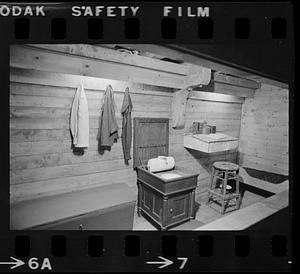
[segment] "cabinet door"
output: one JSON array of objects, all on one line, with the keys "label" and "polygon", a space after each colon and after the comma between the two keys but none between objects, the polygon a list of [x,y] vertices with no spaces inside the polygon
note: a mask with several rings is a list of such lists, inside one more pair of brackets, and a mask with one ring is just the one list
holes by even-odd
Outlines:
[{"label": "cabinet door", "polygon": [[148,187],[142,186],[142,208],[150,213],[152,212],[153,208],[153,199],[154,191],[149,188]]},{"label": "cabinet door", "polygon": [[142,209],[155,219],[156,221],[161,222],[162,216],[162,196],[158,194],[153,190],[147,187],[143,186],[142,187]]},{"label": "cabinet door", "polygon": [[187,194],[176,196],[169,199],[168,204],[168,224],[171,224],[179,222],[182,220],[186,219],[189,217],[190,199],[190,193],[187,193]]}]

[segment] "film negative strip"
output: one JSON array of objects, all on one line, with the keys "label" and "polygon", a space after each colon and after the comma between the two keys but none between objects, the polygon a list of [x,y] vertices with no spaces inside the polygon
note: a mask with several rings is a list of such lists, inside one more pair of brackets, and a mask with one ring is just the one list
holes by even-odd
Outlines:
[{"label": "film negative strip", "polygon": [[291,190],[293,186],[294,48],[293,7],[289,2],[240,2],[101,2],[85,3],[0,3],[1,123],[2,127],[0,203],[0,272],[129,272],[274,271],[292,271],[292,216],[294,204]]}]

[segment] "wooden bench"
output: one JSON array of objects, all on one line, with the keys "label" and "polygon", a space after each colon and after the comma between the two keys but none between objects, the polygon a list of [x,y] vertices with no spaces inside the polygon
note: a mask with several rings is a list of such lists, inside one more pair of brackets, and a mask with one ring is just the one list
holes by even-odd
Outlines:
[{"label": "wooden bench", "polygon": [[272,196],[261,201],[239,210],[218,219],[212,222],[202,226],[194,230],[241,230],[245,229],[254,224],[264,219],[282,209],[288,206],[289,202],[289,194],[288,189],[284,191],[279,193]]},{"label": "wooden bench", "polygon": [[10,229],[16,230],[25,229],[37,229],[46,230],[50,229],[65,230],[131,230],[133,225],[134,210],[136,198],[136,195],[132,189],[125,184],[114,184],[51,196],[24,201],[11,205],[10,212]]},{"label": "wooden bench", "polygon": [[240,167],[239,173],[240,177],[240,182],[258,188],[274,193],[279,193],[285,190],[288,190],[289,188],[289,180],[287,180],[279,184],[275,184],[262,180],[255,178],[249,175],[248,174],[243,167]]}]

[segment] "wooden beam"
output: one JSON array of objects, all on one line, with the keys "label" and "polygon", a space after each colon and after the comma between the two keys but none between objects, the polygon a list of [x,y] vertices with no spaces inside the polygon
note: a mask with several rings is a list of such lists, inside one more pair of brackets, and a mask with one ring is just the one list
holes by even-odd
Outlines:
[{"label": "wooden beam", "polygon": [[52,72],[95,77],[146,84],[180,89],[181,88],[185,87],[184,77],[177,74],[160,71],[156,71],[152,69],[137,67],[130,65],[122,64],[118,64],[111,62],[99,60],[92,58],[73,55],[59,52],[55,52],[47,50],[23,46],[12,46],[11,49],[10,66],[13,67]]},{"label": "wooden beam", "polygon": [[211,71],[210,69],[198,66],[195,66],[190,75],[185,76],[185,80],[186,88],[196,86],[203,85],[207,85],[210,83],[211,79]]},{"label": "wooden beam", "polygon": [[[122,81],[139,83],[151,85],[154,83],[158,86],[179,89],[183,89],[192,86],[196,86],[202,84],[206,86],[209,82],[211,70],[198,65],[183,66],[184,68],[181,73],[187,73],[187,75],[181,75],[168,70],[172,68],[174,64],[168,62],[155,60],[153,64],[151,58],[129,55],[125,58],[121,58],[122,56],[114,50],[107,49],[103,48],[104,52],[98,47],[92,48],[86,47],[87,45],[69,45],[44,45],[40,47],[16,46],[11,46],[11,67],[26,69],[34,69],[34,70],[68,74],[94,77]],[[253,97],[253,88],[258,88],[259,86],[256,82],[243,79],[218,73],[213,73],[214,86],[213,90],[206,90],[211,84],[199,90],[203,90],[243,97]],[[148,61],[138,67],[135,64],[136,60],[130,59],[132,57],[140,57]],[[103,54],[106,50],[111,52],[106,58]],[[158,66],[160,63],[166,63],[169,65]],[[175,64],[177,69],[182,65]],[[117,63],[123,61],[126,63]],[[107,61],[111,59],[115,61]],[[97,59],[102,58],[106,60]]]},{"label": "wooden beam", "polygon": [[231,85],[220,83],[214,82],[214,91],[215,93],[219,93],[243,97],[253,98],[254,96],[255,91],[252,89]]},{"label": "wooden beam", "polygon": [[155,54],[163,55],[163,56],[183,62],[192,63],[190,64],[198,65],[209,68],[213,70],[221,72],[243,78],[251,78],[251,76],[257,76],[260,83],[264,83],[269,84],[283,88],[288,88],[288,84],[284,83],[264,77],[247,72],[240,69],[234,68],[228,65],[224,65],[214,61],[212,61],[207,58],[200,56],[200,52],[190,52],[192,51],[187,52],[184,48],[184,46],[169,44],[160,45],[146,44],[123,44],[123,46],[128,47]]},{"label": "wooden beam", "polygon": [[235,103],[241,104],[244,102],[244,98],[231,95],[223,94],[217,94],[212,92],[208,92],[194,91],[194,90],[190,92],[188,96],[188,99],[192,99],[206,101],[220,102]]},{"label": "wooden beam", "polygon": [[142,56],[129,54],[112,49],[104,48],[104,47],[81,44],[66,45],[62,44],[61,45],[43,44],[29,44],[29,46],[41,49],[46,49],[52,51],[60,52],[75,55],[93,58],[100,60],[108,61],[123,64],[131,65],[137,67],[145,68],[177,74],[181,76],[185,76],[185,84],[187,87],[197,85],[207,85],[210,80],[211,70],[203,67],[190,65],[186,64],[178,64],[170,62],[164,61]]},{"label": "wooden beam", "polygon": [[215,82],[213,81],[207,86],[198,87],[194,88],[194,91],[198,91],[211,93],[220,94],[225,94],[240,97],[244,97],[253,98],[254,96],[255,91],[253,89],[231,85],[219,82]]},{"label": "wooden beam", "polygon": [[189,91],[188,89],[184,89],[174,92],[172,103],[172,128],[181,129],[183,129],[185,124],[185,115],[187,100],[188,95]]},{"label": "wooden beam", "polygon": [[181,75],[187,75],[189,70],[189,66],[184,64],[178,64],[147,57],[136,55],[130,54],[112,49],[105,48],[100,46],[96,46],[84,44],[70,44],[72,45],[64,44],[55,45],[53,44],[31,44],[28,46],[44,49],[81,56],[93,58],[100,60],[108,61],[123,64],[139,67],[151,69],[159,71],[170,72]]},{"label": "wooden beam", "polygon": [[167,47],[173,49],[182,51],[193,56],[199,58],[206,60],[207,62],[211,64],[211,69],[214,65],[216,68],[214,70],[226,73],[227,74],[233,75],[251,80],[252,79],[256,79],[251,77],[255,76],[259,76],[259,83],[263,83],[273,85],[282,88],[288,88],[288,84],[275,80],[269,78],[255,73],[255,71],[249,69],[235,64],[234,68],[232,64],[221,64],[221,60],[216,60],[211,56],[201,53],[201,52],[188,49],[182,45],[180,45],[168,44]]},{"label": "wooden beam", "polygon": [[[98,91],[102,90],[104,91],[107,84],[107,79],[84,76],[67,74],[48,72],[35,70],[31,70],[18,68],[10,68],[10,81],[12,82],[37,85],[57,87],[59,87],[55,89],[56,94],[63,88],[74,88],[76,89],[79,84],[82,83],[86,89],[93,91]],[[115,92],[124,92],[126,87],[129,87],[131,93],[142,94],[149,94],[154,95],[168,97],[172,97],[173,89],[165,87],[161,87],[150,85],[140,84],[122,81],[114,80],[109,81],[113,87]],[[74,96],[72,91],[72,95],[70,97]]]},{"label": "wooden beam", "polygon": [[214,77],[213,75],[214,82],[216,82],[228,84],[242,87],[252,89],[259,89],[261,85],[258,83],[257,82],[242,78],[228,75],[218,72],[214,72]]}]

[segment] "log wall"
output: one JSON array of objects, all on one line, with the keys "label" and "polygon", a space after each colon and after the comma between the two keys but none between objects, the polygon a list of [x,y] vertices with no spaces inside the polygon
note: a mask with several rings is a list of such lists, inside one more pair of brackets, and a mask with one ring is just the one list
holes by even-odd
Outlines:
[{"label": "log wall", "polygon": [[[206,93],[197,91],[192,93],[188,100],[186,110],[186,122],[184,132],[190,132],[194,121],[204,122],[205,121],[210,125],[216,125],[217,132],[227,134],[231,136],[239,138],[241,119],[242,107],[244,99],[235,96],[219,94]],[[216,161],[224,161],[237,162],[237,150],[207,154],[203,152],[187,149],[181,146],[178,152],[186,160],[185,165],[186,168],[200,173],[198,180],[198,188],[196,192],[199,194],[207,191],[212,163]],[[180,134],[180,142],[183,143],[183,134]]]},{"label": "log wall", "polygon": [[[171,89],[145,85],[134,84],[112,80],[31,70],[11,68],[10,99],[10,168],[11,202],[24,199],[76,190],[89,187],[115,183],[127,183],[131,185],[135,185],[135,174],[132,169],[132,162],[129,167],[124,164],[121,142],[114,144],[110,152],[106,151],[103,155],[98,154],[96,137],[101,104],[101,98],[107,85],[111,84],[115,91],[116,112],[119,128],[119,135],[121,135],[121,122],[122,118],[120,112],[125,88],[129,85],[134,108],[131,117],[165,117],[170,118],[172,94]],[[69,117],[72,102],[77,86],[81,81],[84,85],[89,107],[90,129],[90,146],[81,157],[74,155],[71,148],[71,139],[69,131]],[[170,138],[173,147],[180,146],[178,136],[174,133]]]},{"label": "log wall", "polygon": [[[10,197],[13,202],[103,185],[122,183],[135,187],[136,181],[136,175],[132,168],[132,160],[128,167],[124,163],[121,142],[114,144],[110,152],[106,151],[103,155],[98,154],[96,136],[102,96],[107,85],[111,84],[115,92],[116,110],[119,127],[119,135],[121,135],[121,116],[120,111],[125,89],[129,85],[133,104],[133,110],[132,117],[154,117],[171,118],[171,106],[174,89],[166,86],[165,87],[114,80],[114,74],[108,79],[87,76],[76,72],[75,68],[69,71],[65,69],[70,65],[60,65],[60,59],[56,58],[55,64],[47,57],[62,54],[48,50],[48,54],[34,60],[34,67],[31,58],[27,68],[25,55],[20,66],[17,61],[11,62],[10,80]],[[206,191],[210,165],[214,160],[227,160],[236,161],[237,152],[232,151],[209,155],[186,150],[183,146],[183,134],[188,131],[194,121],[201,121],[205,120],[210,124],[217,126],[217,130],[239,138],[243,98],[223,94],[210,96],[205,92],[192,92],[187,103],[186,126],[183,130],[170,129],[170,154],[176,158],[177,164],[196,171],[200,173],[198,192]],[[71,140],[69,130],[69,116],[72,101],[77,87],[80,83],[84,85],[88,101],[90,120],[90,146],[81,157],[74,155],[71,148]],[[61,68],[56,72],[48,71],[49,66]],[[71,57],[72,65],[76,67],[77,58]],[[139,72],[143,73],[143,69],[135,68],[137,72],[136,78]],[[154,79],[160,72],[150,74]],[[65,53],[62,63],[68,61]],[[21,54],[22,46],[17,53]],[[173,81],[173,77],[166,81]]]},{"label": "log wall", "polygon": [[254,98],[247,98],[244,103],[241,127],[239,154],[239,161],[241,165],[257,169],[286,175],[288,174],[289,154],[289,138],[288,134],[289,130],[289,117],[288,94],[288,90],[269,85],[263,84],[255,93]]}]

